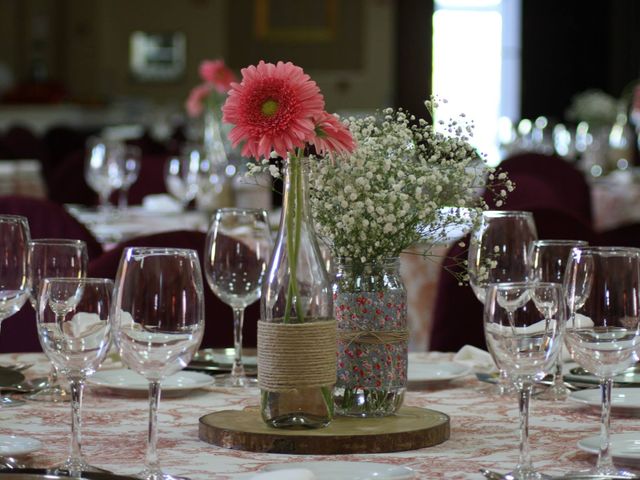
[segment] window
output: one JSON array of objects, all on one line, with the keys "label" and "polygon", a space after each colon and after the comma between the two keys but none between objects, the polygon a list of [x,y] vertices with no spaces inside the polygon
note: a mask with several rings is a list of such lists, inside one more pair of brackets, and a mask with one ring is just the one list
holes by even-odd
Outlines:
[{"label": "window", "polygon": [[485,154],[490,164],[494,165],[500,162],[498,136],[500,117],[519,119],[520,73],[520,0],[436,0],[433,18],[433,93],[448,102],[441,105],[436,113],[436,119],[458,118],[461,112],[476,125],[472,144]]}]

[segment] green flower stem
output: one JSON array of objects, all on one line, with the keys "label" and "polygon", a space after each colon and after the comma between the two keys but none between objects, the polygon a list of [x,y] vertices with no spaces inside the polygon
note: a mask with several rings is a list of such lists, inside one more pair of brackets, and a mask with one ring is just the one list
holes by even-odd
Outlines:
[{"label": "green flower stem", "polygon": [[[301,176],[302,172],[300,163],[299,152],[291,156],[289,170],[289,184],[287,211],[287,250],[289,258],[289,273],[290,279],[286,299],[284,323],[291,323],[291,308],[295,308],[298,323],[304,323],[304,315],[302,311],[302,304],[296,279],[297,263],[300,245],[302,214],[302,195],[303,193]],[[295,306],[292,305],[294,296],[296,300]]]}]

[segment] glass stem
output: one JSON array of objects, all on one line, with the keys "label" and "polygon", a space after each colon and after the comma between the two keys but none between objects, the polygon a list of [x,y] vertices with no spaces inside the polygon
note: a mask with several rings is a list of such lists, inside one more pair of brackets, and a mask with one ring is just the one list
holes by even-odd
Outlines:
[{"label": "glass stem", "polygon": [[147,448],[145,466],[147,471],[152,472],[159,472],[160,470],[156,446],[157,446],[157,415],[160,397],[160,381],[151,381],[149,384],[149,414],[148,431]]},{"label": "glass stem", "polygon": [[84,381],[80,379],[70,379],[71,399],[71,405],[72,415],[70,453],[68,463],[70,476],[75,477],[80,477],[83,461],[81,449],[81,411]]},{"label": "glass stem", "polygon": [[602,405],[601,416],[600,449],[596,468],[599,470],[613,470],[614,468],[610,448],[610,423],[611,401],[613,379],[609,377],[602,380],[600,384]]},{"label": "glass stem", "polygon": [[562,352],[557,357],[555,372],[554,375],[554,387],[558,389],[564,389],[563,368],[563,361],[561,356]]},{"label": "glass stem", "polygon": [[126,209],[128,205],[128,189],[123,188],[119,190],[118,199],[118,205],[119,209]]},{"label": "glass stem", "polygon": [[234,379],[240,378],[245,376],[244,368],[242,362],[242,332],[243,326],[244,308],[233,308],[234,326],[234,346],[235,354],[234,363],[232,369],[232,375]]},{"label": "glass stem", "polygon": [[529,407],[532,390],[532,383],[528,381],[524,381],[520,389],[519,396],[520,432],[520,438],[519,461],[515,471],[526,472],[533,471],[530,454],[528,438],[529,434]]}]

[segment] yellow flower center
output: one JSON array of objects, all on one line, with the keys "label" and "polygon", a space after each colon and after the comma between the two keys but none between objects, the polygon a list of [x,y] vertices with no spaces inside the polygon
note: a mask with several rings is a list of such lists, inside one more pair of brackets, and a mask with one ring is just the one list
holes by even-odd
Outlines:
[{"label": "yellow flower center", "polygon": [[275,100],[271,99],[269,99],[262,104],[261,110],[264,115],[269,117],[275,115],[278,110],[279,104]]}]

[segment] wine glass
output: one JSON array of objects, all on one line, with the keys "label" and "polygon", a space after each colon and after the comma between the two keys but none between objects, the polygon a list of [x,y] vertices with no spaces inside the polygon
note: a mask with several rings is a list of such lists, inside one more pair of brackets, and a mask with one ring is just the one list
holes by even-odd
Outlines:
[{"label": "wine glass", "polygon": [[123,151],[122,161],[123,177],[118,196],[118,208],[125,211],[128,206],[128,193],[131,186],[137,181],[141,167],[141,159],[142,155],[141,150],[139,147],[131,145],[125,145]]},{"label": "wine glass", "polygon": [[[27,252],[30,235],[27,217],[8,215],[0,215],[0,322],[18,312],[27,300],[29,293],[27,271]],[[8,407],[22,405],[23,401],[13,399],[7,396],[0,396],[0,407]]]},{"label": "wine glass", "polygon": [[[87,245],[84,241],[73,239],[36,239],[28,242],[28,272],[29,300],[35,311],[39,312],[38,301],[43,279],[50,277],[82,278],[86,276],[88,261]],[[47,387],[27,396],[29,400],[58,402],[69,401],[69,395],[67,391],[59,382],[56,364],[52,363],[47,382]]]},{"label": "wine glass", "polygon": [[198,192],[198,179],[201,159],[197,151],[187,154],[179,156],[171,157],[165,162],[164,177],[165,184],[168,192],[181,203],[183,209],[195,198]]},{"label": "wine glass", "polygon": [[105,218],[109,211],[109,198],[112,192],[121,187],[125,175],[122,162],[122,158],[124,158],[124,146],[121,142],[107,141],[100,139],[91,139],[89,142],[89,153],[85,162],[85,179],[87,183],[99,196],[100,208]]},{"label": "wine glass", "polygon": [[640,250],[620,247],[578,247],[572,249],[569,257],[564,280],[569,311],[565,341],[574,361],[600,379],[602,405],[600,435],[600,450],[596,467],[585,473],[589,474],[626,476],[631,474],[613,466],[610,448],[610,419],[612,378],[637,362],[640,349]]},{"label": "wine glass", "polygon": [[[530,250],[531,279],[534,281],[559,283],[562,284],[568,258],[573,247],[584,247],[588,246],[588,242],[580,240],[536,240],[531,243]],[[536,395],[536,398],[544,400],[565,400],[571,391],[564,385],[563,374],[563,363],[562,354],[559,354],[557,362],[553,374],[553,381],[552,385],[541,393]]]},{"label": "wine glass", "polygon": [[562,348],[562,338],[566,317],[566,309],[562,285],[557,283],[543,282],[507,282],[490,284],[487,288],[484,310],[484,330],[488,348],[495,362],[501,370],[507,373],[519,392],[520,434],[520,450],[518,464],[510,475],[515,479],[535,479],[544,477],[534,469],[530,458],[528,440],[528,431],[529,403],[533,387],[533,382],[541,380],[552,368]]},{"label": "wine glass", "polygon": [[[537,239],[537,233],[532,213],[523,211],[488,211],[482,212],[482,217],[478,226],[471,234],[468,256],[468,265],[469,283],[478,300],[484,303],[488,285],[492,283],[526,281],[530,273],[528,251],[530,242]],[[501,395],[515,393],[514,389],[505,372],[500,370],[500,377],[496,393]]]},{"label": "wine glass", "polygon": [[71,476],[79,478],[82,471],[102,471],[84,461],[81,449],[81,412],[83,392],[86,378],[94,373],[105,358],[110,345],[111,329],[109,318],[113,287],[113,283],[110,279],[92,278],[54,278],[44,278],[41,284],[38,305],[37,321],[39,338],[44,352],[52,363],[66,376],[70,383],[72,416],[70,452],[66,461],[57,468],[68,470]]},{"label": "wine glass", "polygon": [[160,396],[160,384],[164,378],[181,370],[188,364],[200,345],[204,331],[203,280],[197,253],[193,250],[164,248],[129,247],[124,250],[116,276],[112,311],[113,335],[123,363],[131,369],[145,377],[149,382],[149,420],[147,450],[144,470],[139,474],[141,478],[157,480],[178,478],[164,473],[160,467],[156,450],[157,436],[157,413]]},{"label": "wine glass", "polygon": [[214,212],[212,223],[207,234],[205,250],[207,257],[204,263],[206,278],[211,289],[221,300],[233,308],[234,326],[234,344],[235,354],[231,374],[216,376],[216,384],[223,386],[240,387],[257,385],[257,379],[247,377],[242,362],[242,338],[244,309],[260,297],[262,280],[266,270],[272,248],[272,243],[267,214],[263,209],[220,208]]}]

